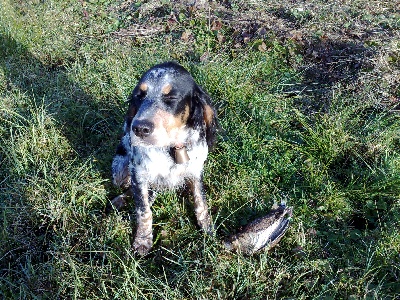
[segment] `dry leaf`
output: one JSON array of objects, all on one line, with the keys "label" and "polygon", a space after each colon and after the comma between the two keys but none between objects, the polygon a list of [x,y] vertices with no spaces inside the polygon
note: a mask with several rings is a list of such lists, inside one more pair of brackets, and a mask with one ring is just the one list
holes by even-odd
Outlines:
[{"label": "dry leaf", "polygon": [[224,35],[220,34],[220,32],[218,32],[217,35],[217,39],[219,43],[223,43],[226,39]]},{"label": "dry leaf", "polygon": [[209,54],[210,53],[206,52],[202,54],[200,58],[200,61],[203,62],[207,60],[208,60],[209,56]]},{"label": "dry leaf", "polygon": [[243,41],[244,43],[248,43],[251,39],[253,36],[252,34],[245,32],[246,33],[242,33]]},{"label": "dry leaf", "polygon": [[258,48],[259,51],[264,52],[267,50],[267,46],[266,45],[263,41],[262,44],[259,45]]},{"label": "dry leaf", "polygon": [[223,24],[222,23],[220,20],[214,20],[212,23],[211,31],[212,30],[214,31],[215,30],[217,31],[221,29]]},{"label": "dry leaf", "polygon": [[181,41],[182,40],[186,42],[190,39],[191,33],[191,31],[189,30],[187,30],[183,32],[181,37]]}]

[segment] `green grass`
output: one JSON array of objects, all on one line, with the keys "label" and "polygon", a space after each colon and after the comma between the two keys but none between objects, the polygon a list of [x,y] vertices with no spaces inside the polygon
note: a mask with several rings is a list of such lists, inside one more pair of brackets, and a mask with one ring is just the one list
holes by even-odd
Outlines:
[{"label": "green grass", "polygon": [[[320,1],[293,7],[285,1],[265,3],[234,1],[214,2],[212,9],[193,8],[167,1],[142,3],[130,1],[0,1],[0,257],[0,297],[6,299],[372,299],[395,299],[400,292],[400,143],[399,88],[399,15],[393,4],[382,4],[372,9],[364,0],[328,8]],[[196,229],[192,205],[184,193],[166,193],[158,197],[153,207],[155,242],[152,253],[144,258],[134,257],[131,247],[134,226],[133,203],[128,211],[105,213],[106,203],[121,191],[111,185],[110,165],[120,134],[128,95],[143,72],[154,64],[171,59],[180,61],[210,94],[217,108],[222,129],[216,149],[210,154],[205,171],[206,192],[217,231],[215,236],[207,236]],[[271,251],[248,257],[224,251],[221,241],[241,226],[269,211],[273,203],[285,200],[295,209],[292,225],[278,246]]]}]

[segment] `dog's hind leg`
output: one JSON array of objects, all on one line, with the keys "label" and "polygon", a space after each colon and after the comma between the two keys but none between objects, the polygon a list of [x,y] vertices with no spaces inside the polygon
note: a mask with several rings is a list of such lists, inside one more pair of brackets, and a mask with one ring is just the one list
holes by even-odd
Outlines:
[{"label": "dog's hind leg", "polygon": [[113,159],[112,166],[112,171],[113,183],[117,186],[123,188],[129,188],[131,184],[131,176],[129,168],[129,153],[128,155],[129,147],[129,136],[127,133],[122,139],[116,150],[116,154]]},{"label": "dog's hind leg", "polygon": [[127,189],[126,192],[114,198],[111,202],[112,204],[117,210],[122,208],[127,204],[127,200],[133,195],[130,190],[131,182],[131,176],[129,168],[129,160],[127,140],[129,137],[129,135],[125,135],[117,148],[116,153],[113,159],[112,166],[112,173],[113,181],[114,185],[123,189]]}]

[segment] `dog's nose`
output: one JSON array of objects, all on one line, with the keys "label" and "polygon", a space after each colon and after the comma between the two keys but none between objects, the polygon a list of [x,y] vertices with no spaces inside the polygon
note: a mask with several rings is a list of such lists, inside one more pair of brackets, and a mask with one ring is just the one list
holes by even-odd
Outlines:
[{"label": "dog's nose", "polygon": [[144,138],[148,136],[152,133],[154,129],[154,125],[151,122],[143,120],[135,120],[132,125],[132,129],[135,135],[141,138]]}]

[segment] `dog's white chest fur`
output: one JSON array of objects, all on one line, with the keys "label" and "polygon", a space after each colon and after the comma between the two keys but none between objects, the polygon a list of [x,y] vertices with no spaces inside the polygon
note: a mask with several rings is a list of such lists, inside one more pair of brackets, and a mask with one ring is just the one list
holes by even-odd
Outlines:
[{"label": "dog's white chest fur", "polygon": [[188,155],[190,159],[188,162],[180,164],[175,163],[175,162],[167,148],[148,147],[136,146],[132,147],[132,159],[130,163],[131,170],[135,173],[138,180],[142,182],[147,182],[152,186],[159,189],[171,189],[183,185],[185,178],[191,178],[200,179],[202,174],[203,166],[208,154],[208,148],[206,142],[202,143],[195,143],[188,151]]}]

